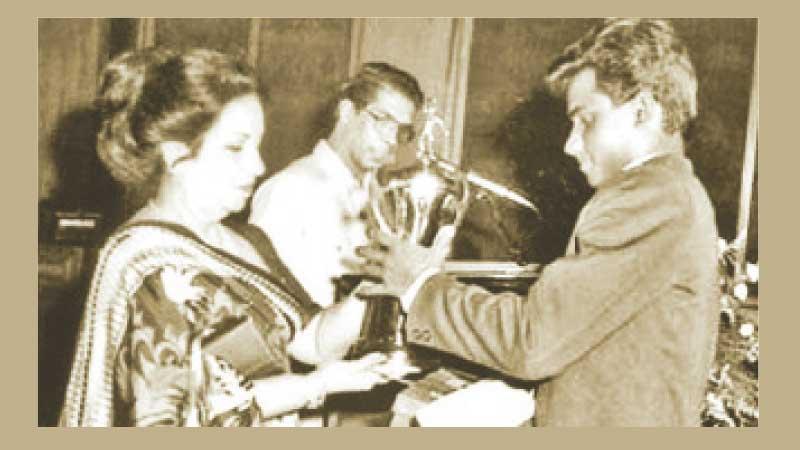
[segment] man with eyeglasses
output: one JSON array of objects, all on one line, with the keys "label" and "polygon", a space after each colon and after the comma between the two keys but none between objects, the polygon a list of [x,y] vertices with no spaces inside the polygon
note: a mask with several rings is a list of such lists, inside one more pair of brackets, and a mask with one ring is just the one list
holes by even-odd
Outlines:
[{"label": "man with eyeglasses", "polygon": [[398,145],[412,141],[414,134],[413,121],[425,98],[415,77],[387,63],[371,62],[363,65],[358,73],[343,86],[336,99],[333,128],[327,138],[320,140],[310,154],[295,161],[263,183],[254,195],[250,222],[262,228],[270,238],[279,256],[316,303],[326,308],[335,301],[335,279],[346,273],[358,273],[361,260],[355,253],[355,247],[367,245],[366,224],[362,213],[368,197],[365,176],[394,161]]}]

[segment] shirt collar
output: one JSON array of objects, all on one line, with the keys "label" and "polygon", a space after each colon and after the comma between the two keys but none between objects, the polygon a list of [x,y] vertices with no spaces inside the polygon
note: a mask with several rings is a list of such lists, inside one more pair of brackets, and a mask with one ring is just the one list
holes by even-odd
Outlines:
[{"label": "shirt collar", "polygon": [[648,153],[650,154],[643,155],[633,159],[627,164],[623,167],[623,171],[629,171],[636,168],[653,159],[660,156],[664,156],[664,153]]}]

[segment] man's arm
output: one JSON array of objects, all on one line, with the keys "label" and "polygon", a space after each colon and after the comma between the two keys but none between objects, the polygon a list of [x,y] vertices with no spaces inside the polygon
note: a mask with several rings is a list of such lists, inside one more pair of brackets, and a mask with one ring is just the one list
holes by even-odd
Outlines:
[{"label": "man's arm", "polygon": [[437,276],[425,284],[410,307],[407,328],[410,341],[440,349],[525,379],[542,379],[556,374],[624,324],[664,290],[670,288],[671,264],[675,263],[674,255],[690,219],[677,201],[655,191],[643,192],[622,192],[618,198],[608,199],[601,209],[590,211],[578,230],[581,254],[559,259],[547,267],[525,298],[509,293],[494,295],[479,287],[462,284],[448,277]]}]

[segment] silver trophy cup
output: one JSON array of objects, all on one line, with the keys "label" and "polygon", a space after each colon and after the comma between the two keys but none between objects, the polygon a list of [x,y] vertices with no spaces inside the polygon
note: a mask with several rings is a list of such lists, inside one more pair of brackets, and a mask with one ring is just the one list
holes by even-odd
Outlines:
[{"label": "silver trophy cup", "polygon": [[[435,113],[434,107],[429,102],[424,110],[425,120],[422,132],[418,140],[417,165],[407,169],[382,172],[369,178],[369,216],[373,226],[385,234],[424,246],[430,246],[440,229],[446,225],[459,226],[469,205],[469,184],[464,174],[458,171],[448,170],[437,162],[434,145],[442,143],[446,134],[443,123]],[[384,295],[363,298],[367,305],[360,335],[351,352],[354,357],[376,351],[386,353],[391,357],[411,362],[415,360],[407,348],[404,332],[404,316],[398,298]]]}]

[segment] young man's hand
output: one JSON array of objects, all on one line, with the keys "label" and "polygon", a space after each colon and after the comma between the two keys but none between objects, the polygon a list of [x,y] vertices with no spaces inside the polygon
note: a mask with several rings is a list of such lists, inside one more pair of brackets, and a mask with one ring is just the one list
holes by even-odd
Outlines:
[{"label": "young man's hand", "polygon": [[[402,299],[409,289],[421,276],[432,275],[440,271],[451,250],[451,246],[455,231],[455,227],[449,225],[441,228],[437,234],[431,247],[424,247],[416,243],[379,232],[375,237],[378,245],[358,248],[358,253],[368,261],[364,268],[368,274],[379,278],[383,281],[379,284],[365,284],[359,287],[356,293],[364,295],[392,295]],[[405,309],[411,306],[403,304]]]}]

